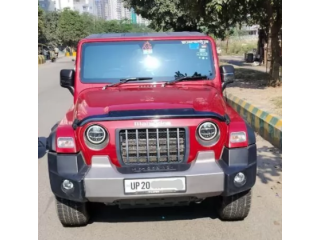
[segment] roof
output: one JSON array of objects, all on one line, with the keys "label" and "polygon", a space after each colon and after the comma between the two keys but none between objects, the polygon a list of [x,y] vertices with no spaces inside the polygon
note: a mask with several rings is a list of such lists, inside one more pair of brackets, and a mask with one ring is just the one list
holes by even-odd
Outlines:
[{"label": "roof", "polygon": [[86,39],[90,39],[109,38],[124,38],[129,37],[127,38],[138,37],[181,37],[200,36],[206,36],[205,34],[198,32],[189,32],[185,31],[187,32],[164,32],[144,33],[111,33],[95,34],[87,36]]}]

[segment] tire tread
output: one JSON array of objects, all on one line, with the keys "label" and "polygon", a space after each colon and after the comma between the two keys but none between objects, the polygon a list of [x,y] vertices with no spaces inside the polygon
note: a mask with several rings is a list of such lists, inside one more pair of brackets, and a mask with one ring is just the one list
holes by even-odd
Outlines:
[{"label": "tire tread", "polygon": [[245,219],[248,215],[250,211],[251,205],[251,197],[252,199],[251,189],[249,190],[241,193],[226,197],[222,197],[218,211],[219,215],[222,220],[241,220]]},{"label": "tire tread", "polygon": [[56,208],[58,217],[62,225],[67,227],[68,226],[83,226],[87,225],[89,219],[89,215],[87,209],[86,203],[77,202],[65,199],[58,197],[56,197]]}]

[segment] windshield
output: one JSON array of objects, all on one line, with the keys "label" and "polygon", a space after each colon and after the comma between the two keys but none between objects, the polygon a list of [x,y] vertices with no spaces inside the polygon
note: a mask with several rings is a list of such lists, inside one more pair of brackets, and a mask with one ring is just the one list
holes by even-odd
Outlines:
[{"label": "windshield", "polygon": [[184,41],[178,40],[164,40],[162,41],[134,41],[112,42],[86,43],[82,45],[81,81],[85,83],[117,83],[122,79],[140,77],[152,77],[151,82],[173,80],[180,77],[187,76],[196,76],[205,75],[212,79],[215,76],[211,43],[207,40]]}]

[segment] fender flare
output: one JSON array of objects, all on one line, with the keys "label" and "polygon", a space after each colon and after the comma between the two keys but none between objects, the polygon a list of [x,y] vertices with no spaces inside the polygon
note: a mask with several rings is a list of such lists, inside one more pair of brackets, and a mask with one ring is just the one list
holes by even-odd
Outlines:
[{"label": "fender flare", "polygon": [[46,143],[46,147],[49,152],[56,152],[56,134],[57,128],[59,124],[59,122],[57,122],[51,129],[51,133],[50,133],[48,138],[47,139]]}]

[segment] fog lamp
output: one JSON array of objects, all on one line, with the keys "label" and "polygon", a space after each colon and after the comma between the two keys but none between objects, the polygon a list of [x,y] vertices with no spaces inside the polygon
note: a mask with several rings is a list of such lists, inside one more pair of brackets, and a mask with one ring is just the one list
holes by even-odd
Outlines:
[{"label": "fog lamp", "polygon": [[234,179],[234,183],[236,187],[242,187],[246,182],[246,176],[241,172],[240,172],[237,174],[236,175]]}]

